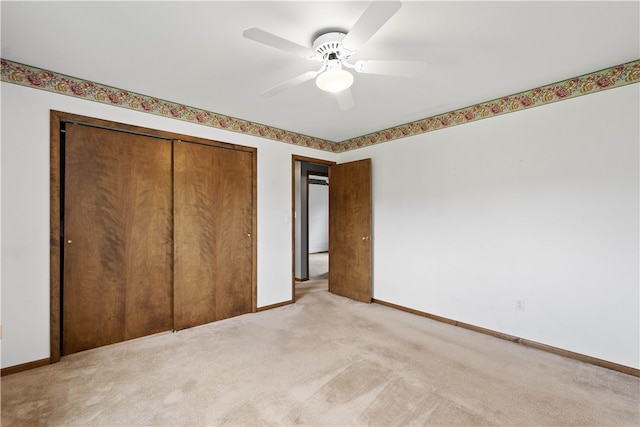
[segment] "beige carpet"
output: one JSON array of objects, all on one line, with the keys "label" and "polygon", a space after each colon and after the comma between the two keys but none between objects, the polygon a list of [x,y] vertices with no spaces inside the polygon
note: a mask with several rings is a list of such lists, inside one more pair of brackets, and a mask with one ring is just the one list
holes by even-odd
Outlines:
[{"label": "beige carpet", "polygon": [[223,321],[175,333],[166,333],[67,356],[60,363],[2,378],[2,427],[22,425],[192,426],[213,425],[394,425],[493,425],[560,426],[613,425],[636,426],[640,424],[640,379],[377,305],[362,304],[326,292],[326,280],[316,279],[298,285],[298,301],[293,305]]}]

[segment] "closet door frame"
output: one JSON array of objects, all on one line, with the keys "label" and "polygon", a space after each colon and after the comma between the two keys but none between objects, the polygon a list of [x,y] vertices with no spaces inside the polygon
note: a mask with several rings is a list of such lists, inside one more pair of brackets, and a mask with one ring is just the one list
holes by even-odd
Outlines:
[{"label": "closet door frame", "polygon": [[250,147],[211,140],[153,129],[135,126],[78,115],[59,111],[51,110],[50,115],[50,358],[49,363],[57,363],[61,357],[61,334],[62,320],[61,316],[62,300],[61,296],[63,263],[61,247],[63,238],[61,226],[62,212],[61,206],[63,202],[64,188],[62,188],[61,172],[64,165],[64,158],[61,151],[63,147],[60,135],[65,123],[73,122],[125,132],[134,133],[155,137],[166,140],[177,140],[252,153],[252,234],[251,238],[252,254],[251,272],[252,302],[252,312],[257,312],[257,148]]}]

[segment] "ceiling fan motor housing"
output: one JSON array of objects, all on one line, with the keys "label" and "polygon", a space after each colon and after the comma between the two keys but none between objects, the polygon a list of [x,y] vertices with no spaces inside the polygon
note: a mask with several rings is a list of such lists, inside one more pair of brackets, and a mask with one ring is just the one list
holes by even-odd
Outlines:
[{"label": "ceiling fan motor housing", "polygon": [[351,55],[351,53],[342,48],[342,41],[346,35],[345,33],[337,32],[330,32],[322,35],[315,39],[313,43],[313,49],[318,55],[318,59],[323,62],[327,60],[343,60],[348,59]]}]

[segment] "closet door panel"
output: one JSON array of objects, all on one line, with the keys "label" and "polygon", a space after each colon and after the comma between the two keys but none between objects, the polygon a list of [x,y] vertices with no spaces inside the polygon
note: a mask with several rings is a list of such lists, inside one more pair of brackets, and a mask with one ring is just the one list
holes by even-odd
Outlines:
[{"label": "closet door panel", "polygon": [[179,330],[215,321],[215,266],[213,262],[216,252],[216,228],[213,219],[215,215],[215,205],[210,195],[214,192],[216,183],[209,178],[209,169],[213,167],[210,157],[211,147],[174,141],[174,267],[174,329]]},{"label": "closet door panel", "polygon": [[141,137],[146,144],[137,143],[138,159],[135,172],[128,185],[135,187],[130,201],[133,205],[128,213],[131,225],[127,232],[128,249],[127,258],[127,291],[125,301],[125,339],[131,339],[173,329],[173,213],[171,157],[171,141]]},{"label": "closet door panel", "polygon": [[219,183],[216,199],[220,214],[216,216],[217,227],[220,232],[218,239],[218,253],[215,261],[216,269],[216,320],[219,320],[251,312],[252,308],[252,182],[252,154],[247,152],[228,150],[219,150],[216,164],[217,168],[216,179]]},{"label": "closet door panel", "polygon": [[205,145],[174,141],[174,328],[178,330],[250,312],[252,308],[252,176],[252,153]]},{"label": "closet door panel", "polygon": [[66,354],[172,329],[172,247],[171,146],[169,141],[69,123],[66,130],[65,161],[63,302],[62,313],[62,353]]}]

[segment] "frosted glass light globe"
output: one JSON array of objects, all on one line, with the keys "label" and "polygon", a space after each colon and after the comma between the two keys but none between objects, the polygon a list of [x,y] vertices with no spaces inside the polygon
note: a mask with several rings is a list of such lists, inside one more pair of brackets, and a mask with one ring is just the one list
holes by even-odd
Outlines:
[{"label": "frosted glass light globe", "polygon": [[339,69],[330,69],[319,75],[316,79],[316,83],[317,87],[324,91],[335,93],[339,92],[348,88],[352,85],[354,79],[352,74],[347,71],[337,68]]}]

